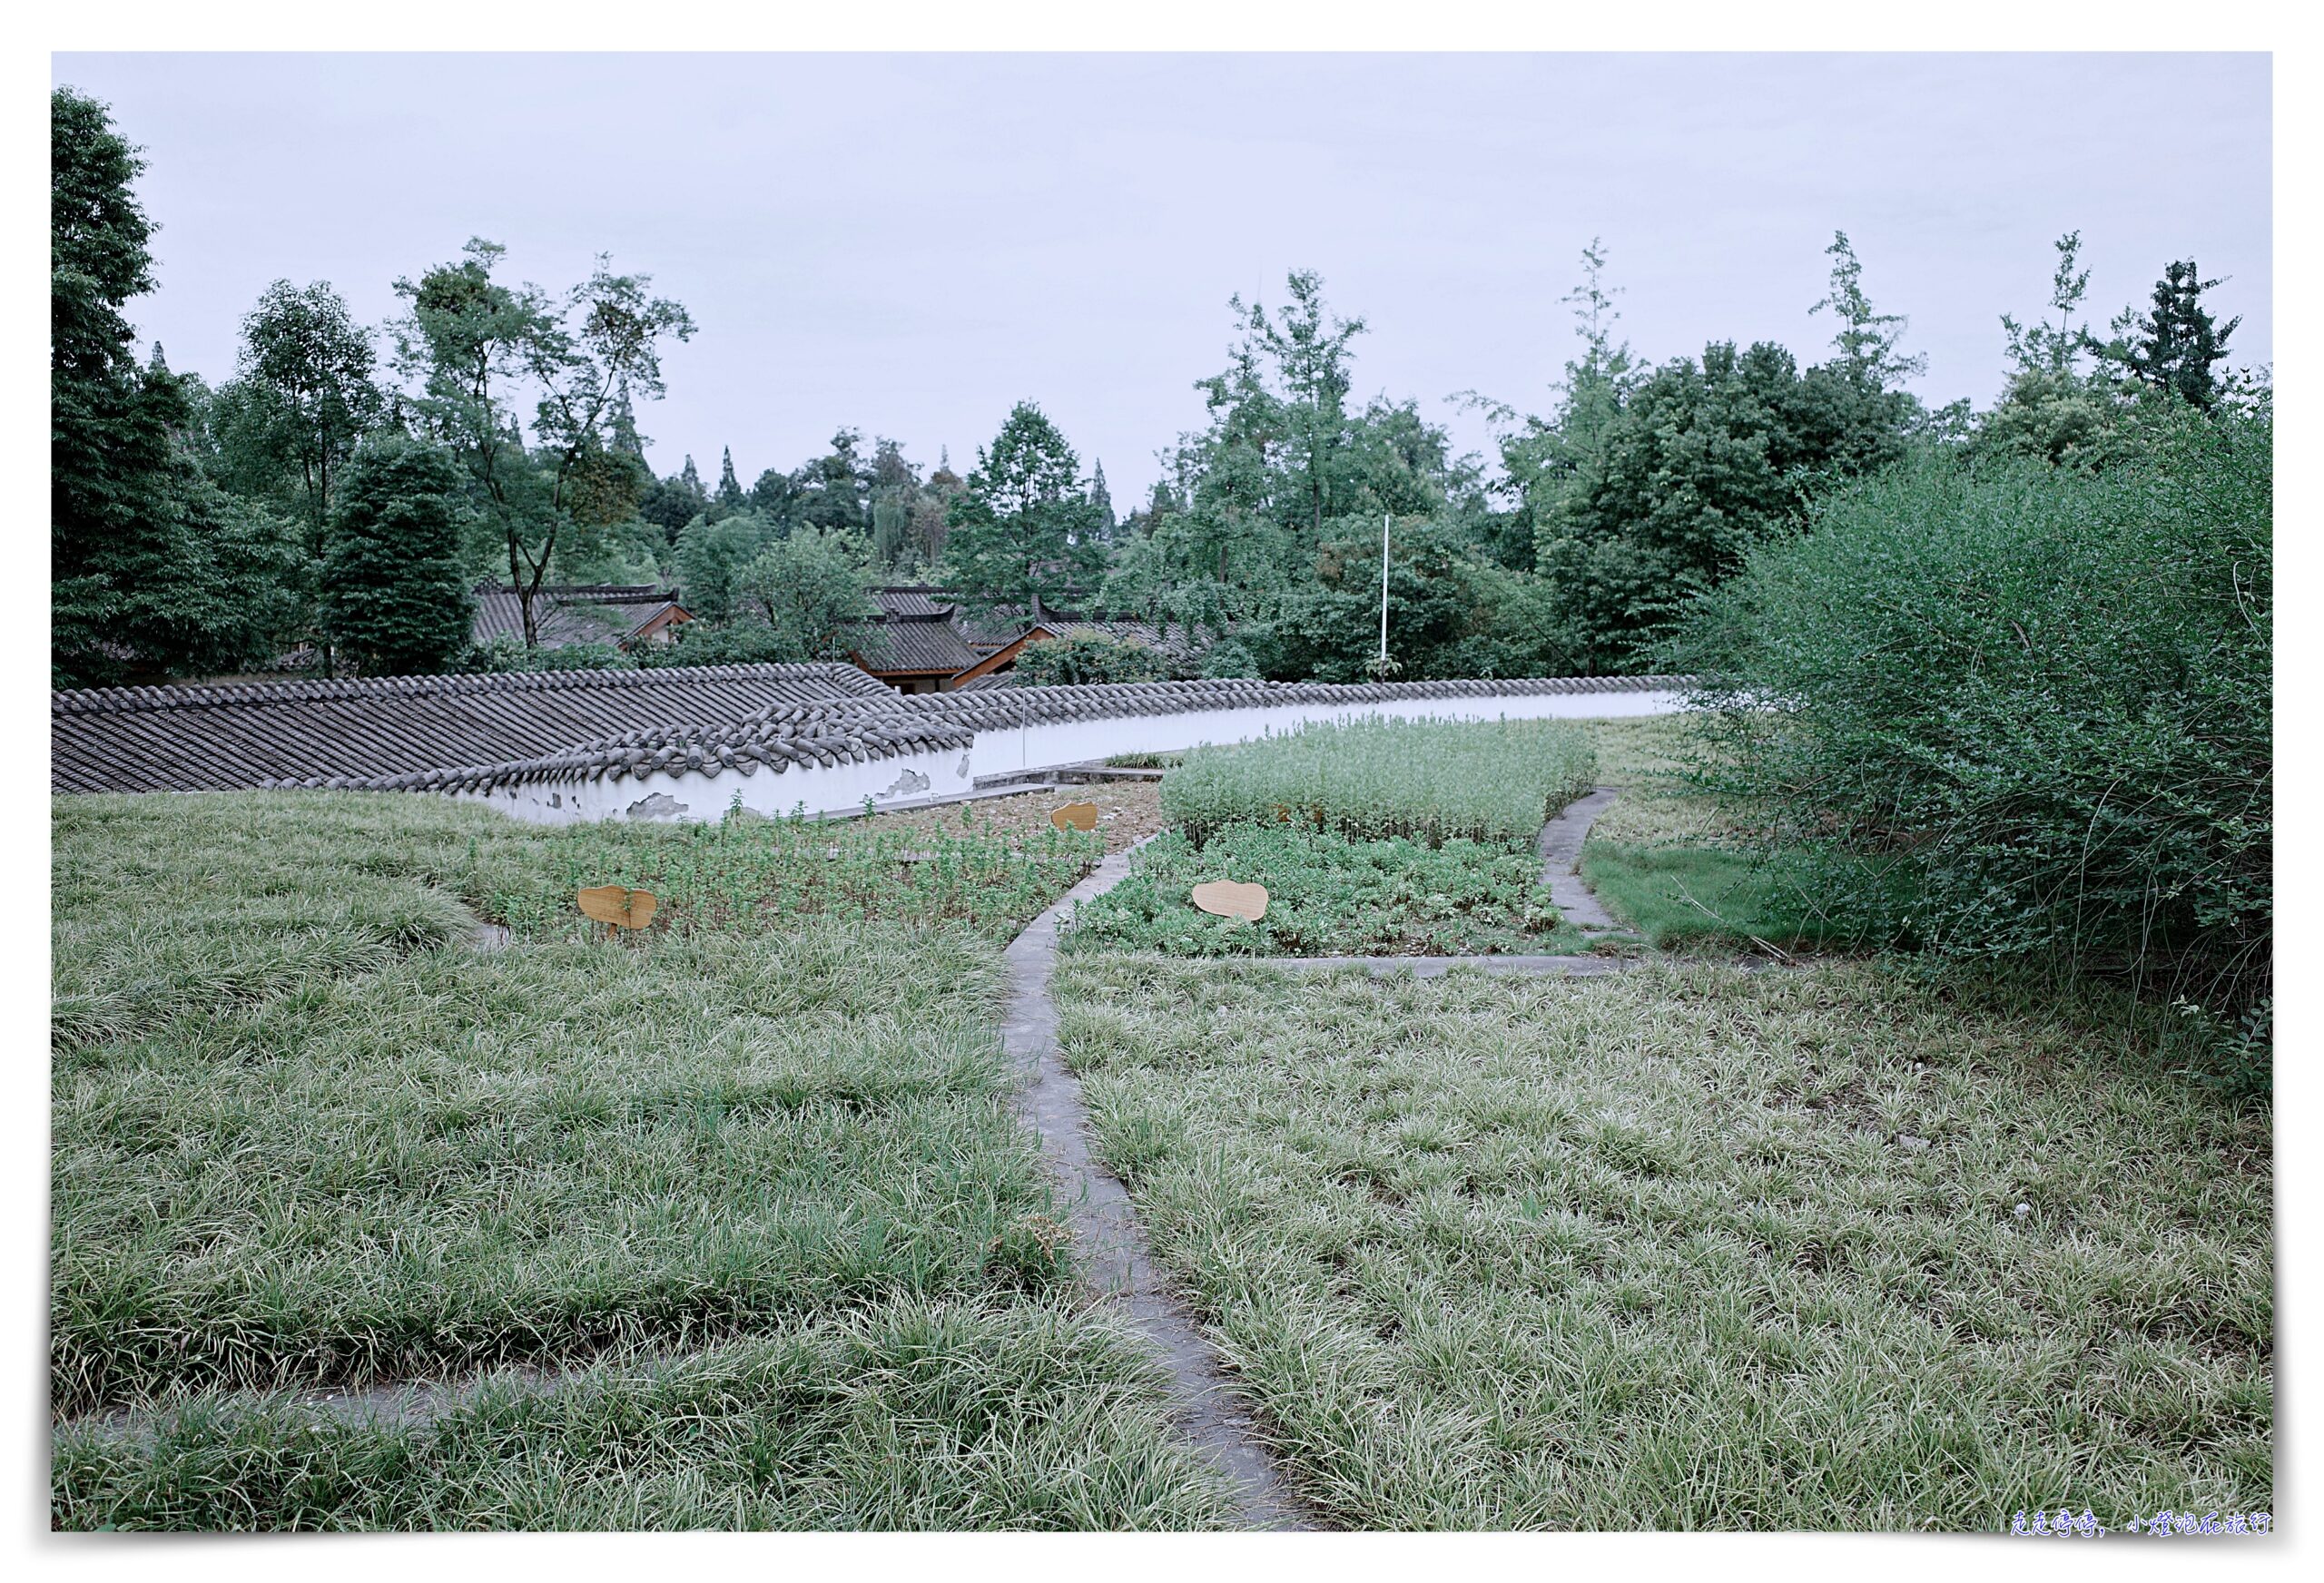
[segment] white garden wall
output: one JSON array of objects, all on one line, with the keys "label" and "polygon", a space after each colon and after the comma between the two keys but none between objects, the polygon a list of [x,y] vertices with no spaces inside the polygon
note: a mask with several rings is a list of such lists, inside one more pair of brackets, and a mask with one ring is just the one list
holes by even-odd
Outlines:
[{"label": "white garden wall", "polygon": [[978,731],[973,746],[826,767],[791,766],[779,773],[763,767],[748,775],[729,769],[714,777],[694,772],[527,782],[462,795],[532,822],[558,823],[615,819],[692,822],[723,818],[739,793],[743,808],[769,816],[837,814],[862,811],[868,798],[877,807],[896,807],[970,792],[975,778],[1060,767],[1118,755],[1246,741],[1316,723],[1343,723],[1371,717],[1481,721],[1627,717],[1672,713],[1680,707],[1679,693],[1643,690],[1418,699],[1341,704],[1287,704],[1043,723]]}]

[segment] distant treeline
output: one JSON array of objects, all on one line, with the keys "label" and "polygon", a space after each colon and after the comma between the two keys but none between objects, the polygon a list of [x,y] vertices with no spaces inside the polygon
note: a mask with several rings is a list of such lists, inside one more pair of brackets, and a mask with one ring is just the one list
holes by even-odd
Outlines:
[{"label": "distant treeline", "polygon": [[[1294,272],[1279,307],[1232,300],[1224,369],[1198,380],[1207,420],[1163,448],[1165,479],[1125,514],[1042,407],[1024,399],[966,469],[914,462],[898,441],[841,427],[825,454],[743,484],[727,452],[713,484],[690,457],[667,476],[649,466],[636,408],[662,394],[661,352],[695,331],[687,310],[606,262],[561,290],[507,281],[493,242],[395,282],[404,309],[384,327],[359,325],[328,282],[276,282],[245,317],[233,377],[213,386],[135,345],[124,307],[154,286],[135,179],[144,166],[98,103],[64,88],[53,93],[54,681],[58,686],[246,671],[300,648],[371,674],[558,662],[529,649],[539,589],[562,583],[672,581],[695,614],[674,658],[806,658],[838,653],[875,583],[927,579],[957,590],[972,610],[1048,608],[1195,630],[1212,674],[1350,681],[1376,672],[1383,522],[1389,524],[1389,671],[1408,677],[1618,673],[1658,664],[1686,609],[1766,545],[1808,526],[1831,490],[1932,453],[2094,475],[2144,454],[2171,415],[2250,408],[2256,382],[2221,369],[2235,325],[2214,320],[2192,261],[2170,263],[2148,302],[2097,333],[2083,320],[2078,236],[2063,238],[2052,301],[2029,323],[2002,317],[2006,362],[1994,404],[1931,410],[1908,391],[1904,317],[1876,310],[1848,237],[1834,233],[1829,292],[1809,310],[1833,327],[1829,356],[1807,367],[1781,345],[1712,342],[1699,355],[1648,364],[1621,340],[1604,248],[1588,249],[1571,296],[1579,342],[1541,415],[1472,396],[1495,423],[1497,457],[1462,456],[1413,398],[1354,396],[1359,319],[1339,316],[1314,271]],[[527,643],[489,655],[469,649],[471,585],[490,576],[523,593]]]}]

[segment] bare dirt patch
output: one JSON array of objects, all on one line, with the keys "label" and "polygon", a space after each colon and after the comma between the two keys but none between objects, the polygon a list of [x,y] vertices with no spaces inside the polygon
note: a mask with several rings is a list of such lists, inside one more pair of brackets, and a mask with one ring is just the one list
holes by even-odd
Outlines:
[{"label": "bare dirt patch", "polygon": [[1121,850],[1166,827],[1158,805],[1158,783],[1151,781],[1091,783],[920,809],[888,811],[872,815],[867,822],[873,827],[907,829],[931,834],[991,836],[1037,836],[1052,829],[1050,815],[1057,810],[1073,802],[1094,802],[1098,811],[1096,831],[1103,838],[1108,854]]}]

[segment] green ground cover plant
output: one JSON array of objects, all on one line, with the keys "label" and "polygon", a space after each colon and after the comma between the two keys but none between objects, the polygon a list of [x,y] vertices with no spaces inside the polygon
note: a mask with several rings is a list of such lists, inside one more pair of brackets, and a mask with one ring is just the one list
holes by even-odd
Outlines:
[{"label": "green ground cover plant", "polygon": [[1130,955],[1074,955],[1058,977],[1066,1056],[1083,1076],[1104,1158],[1130,1185],[1159,1257],[1183,1280],[1300,1493],[1330,1521],[1368,1528],[1680,1528],[2004,1530],[2019,1509],[2250,1510],[2272,1506],[2272,1185],[2269,1107],[2181,1082],[2153,1007],[2133,1027],[2107,995],[2037,996],[1845,961],[1755,972],[1705,962],[1592,980],[1371,978]]},{"label": "green ground cover plant", "polygon": [[617,884],[653,890],[661,905],[653,928],[682,935],[782,930],[806,918],[912,919],[961,923],[989,939],[1003,942],[1103,858],[1103,839],[1091,832],[1058,829],[969,835],[794,818],[737,817],[713,823],[655,828],[604,823],[564,827],[525,847],[481,900],[492,916],[535,938],[564,938],[586,931],[571,907],[572,893],[586,885]]},{"label": "green ground cover plant", "polygon": [[[1900,898],[1880,915],[1884,933],[1869,929],[1860,907],[1835,911],[1827,903],[1830,870],[1852,860],[1826,851],[1768,845],[1713,798],[1687,794],[1668,770],[1650,770],[1638,777],[1593,825],[1579,870],[1601,903],[1659,949],[1745,949],[1781,956],[1797,950],[1873,950],[1900,943],[1893,923],[1907,911]],[[1671,717],[1666,743],[1685,741],[1686,717]],[[1852,875],[1847,889],[1861,889]]]},{"label": "green ground cover plant", "polygon": [[[1063,939],[1068,951],[1152,950],[1180,956],[1447,955],[1562,952],[1584,949],[1583,938],[1563,923],[1538,882],[1541,861],[1531,849],[1453,838],[1433,847],[1411,840],[1361,841],[1301,825],[1235,823],[1217,830],[1206,846],[1197,847],[1178,831],[1165,831],[1138,850],[1130,876],[1103,897],[1078,907]],[[1267,912],[1256,922],[1214,917],[1193,906],[1188,893],[1197,883],[1222,879],[1265,884],[1270,893]]]},{"label": "green ground cover plant", "polygon": [[1898,891],[1910,895],[1909,931],[1933,951],[2121,974],[2228,1018],[2266,1006],[2272,973],[2272,421],[2265,398],[2157,427],[2152,444],[2103,472],[1936,454],[1847,487],[1817,508],[1808,530],[1756,547],[1740,573],[1699,604],[1674,664],[1715,678],[1706,702],[1745,703],[1709,723],[1718,751],[1696,770],[1698,787],[1764,812],[1768,844],[1829,850],[1862,861],[1822,875],[1827,908],[1876,928]]},{"label": "green ground cover plant", "polygon": [[1198,749],[1166,775],[1161,789],[1162,809],[1198,846],[1232,822],[1301,822],[1357,840],[1405,839],[1434,846],[1451,839],[1512,844],[1531,841],[1547,818],[1593,785],[1595,768],[1588,736],[1561,722],[1525,722],[1483,723],[1374,720],[1342,725],[1312,725],[1252,742]]},{"label": "green ground cover plant", "polygon": [[[563,873],[570,839],[432,798],[268,795],[58,800],[54,860],[58,1031],[52,1059],[50,1394],[60,1423],[59,1521],[219,1521],[243,1498],[247,1524],[596,1521],[613,1513],[623,1455],[659,1470],[638,1520],[691,1520],[728,1501],[731,1521],[1007,1522],[1196,1520],[1216,1507],[1162,1440],[1144,1366],[1064,1307],[1078,1290],[1047,1175],[1009,1105],[1015,1077],[994,1034],[1001,981],[996,913],[982,923],[891,896],[871,919],[736,911],[615,941],[523,917],[497,949],[473,943],[474,907]],[[832,1374],[806,1421],[775,1354],[704,1376],[726,1416],[644,1380],[492,1409],[467,1441],[299,1429],[296,1409],[250,1395],[691,1352],[774,1334],[863,1362],[864,1375]],[[1075,1508],[1033,1463],[1070,1464],[1075,1449],[1120,1457],[1126,1480],[1088,1493],[1110,1517]],[[595,832],[603,853],[693,851],[693,834]],[[1000,1360],[1059,1353],[1079,1359],[998,1396]],[[94,1418],[124,1409],[183,1429],[114,1441]],[[960,1476],[874,1469],[941,1442]],[[608,1421],[635,1431],[588,1463],[573,1448]]]},{"label": "green ground cover plant", "polygon": [[[1551,954],[1583,949],[1583,936],[1566,926],[1541,887],[1536,840],[1543,820],[1590,786],[1596,765],[1590,736],[1566,723],[1368,722],[1311,727],[1247,743],[1194,751],[1164,776],[1159,793],[1163,814],[1178,824],[1137,850],[1128,880],[1077,912],[1064,939],[1068,950],[1144,949],[1187,956]],[[1189,900],[1195,884],[1221,879],[1260,883],[1270,892],[1266,916],[1254,922],[1210,917]]]},{"label": "green ground cover plant", "polygon": [[60,1529],[1204,1529],[1232,1524],[1216,1479],[1171,1431],[1159,1409],[1153,1364],[1128,1336],[1055,1302],[936,1303],[909,1298],[725,1344],[662,1367],[600,1366],[547,1390],[509,1379],[486,1382],[430,1423],[333,1424],[288,1403],[202,1402],[166,1416],[149,1440],[83,1429],[60,1434],[54,1451],[54,1519]]}]

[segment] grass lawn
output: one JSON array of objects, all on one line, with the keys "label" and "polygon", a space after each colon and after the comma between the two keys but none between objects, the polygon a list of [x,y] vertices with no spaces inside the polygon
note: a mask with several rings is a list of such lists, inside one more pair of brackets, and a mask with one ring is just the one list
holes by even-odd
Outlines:
[{"label": "grass lawn", "polygon": [[[745,822],[724,831],[530,831],[487,811],[415,796],[270,795],[58,800],[53,862],[56,1012],[52,1123],[52,1406],[62,1420],[127,1407],[158,1411],[164,1433],[115,1444],[66,1427],[54,1486],[58,1521],[218,1524],[658,1521],[1191,1524],[1217,1520],[1217,1494],[1164,1431],[1144,1366],[1115,1329],[1071,1309],[1070,1258],[1034,1145],[1009,1112],[1012,1077],[994,1032],[1002,978],[996,942],[1086,868],[1088,853],[959,850],[959,872],[882,888],[857,880],[891,863],[886,838]],[[617,1372],[543,1397],[509,1384],[437,1429],[318,1429],[234,1393],[460,1375],[505,1364],[587,1365]],[[672,904],[653,930],[608,942],[566,913],[575,878],[659,883]],[[715,1347],[692,1373],[646,1377],[645,1357]],[[1123,1472],[1076,1496],[1057,1480],[1095,1457]],[[468,943],[478,912],[513,928],[498,950]],[[951,1474],[891,1466],[920,1446]],[[582,1451],[608,1421],[625,1426],[594,1461]],[[625,1493],[622,1468],[655,1473]]]},{"label": "grass lawn", "polygon": [[998,1298],[974,1303],[890,1303],[708,1349],[661,1368],[600,1366],[547,1391],[504,1381],[487,1382],[428,1425],[326,1426],[285,1402],[231,1411],[203,1403],[170,1417],[152,1444],[68,1430],[56,1438],[53,1470],[54,1518],[61,1528],[240,1529],[1192,1529],[1229,1520],[1207,1478],[1163,1422],[1146,1358],[1110,1326],[1049,1301]]},{"label": "grass lawn", "polygon": [[1587,981],[1329,977],[1142,956],[1076,955],[1059,974],[1067,1057],[1084,1076],[1106,1159],[1128,1180],[1160,1257],[1182,1277],[1276,1443],[1294,1485],[1329,1519],[1353,1526],[2004,1529],[2018,1509],[2070,1505],[2116,1521],[2136,1511],[2269,1509],[2272,1502],[2272,1196],[2269,1114],[2171,1074],[2107,1004],[2012,1003],[1856,962],[1754,973],[1702,963]]},{"label": "grass lawn", "polygon": [[1625,794],[1601,815],[1584,847],[1581,875],[1612,913],[1659,949],[1843,949],[1887,944],[1826,911],[1817,868],[1805,857],[1752,850],[1712,801],[1683,793],[1672,779],[1695,751],[1692,721],[1684,714],[1581,723],[1598,754],[1600,783],[1622,787]]}]

